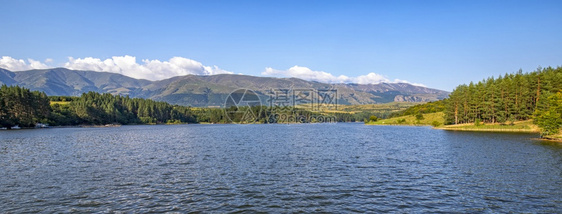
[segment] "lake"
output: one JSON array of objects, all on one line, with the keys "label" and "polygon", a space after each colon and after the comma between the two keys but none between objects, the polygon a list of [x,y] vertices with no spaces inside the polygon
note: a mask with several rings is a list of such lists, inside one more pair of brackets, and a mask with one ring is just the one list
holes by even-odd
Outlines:
[{"label": "lake", "polygon": [[108,128],[55,128],[47,129],[0,131],[0,213],[42,212],[50,213],[83,212],[209,212],[216,213],[239,212],[333,212],[338,213],[361,212],[532,212],[562,213],[562,146],[531,140],[539,136],[531,134],[458,132],[437,130],[426,127],[368,126],[357,123],[338,123],[334,124],[248,125],[145,125]]}]

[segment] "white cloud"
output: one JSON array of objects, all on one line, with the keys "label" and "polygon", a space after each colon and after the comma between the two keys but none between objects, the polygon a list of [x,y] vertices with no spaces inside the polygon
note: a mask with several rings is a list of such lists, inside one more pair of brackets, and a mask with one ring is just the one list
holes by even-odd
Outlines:
[{"label": "white cloud", "polygon": [[[229,74],[233,73],[215,66],[206,66],[197,61],[181,57],[174,57],[166,61],[143,59],[141,63],[137,63],[136,57],[126,55],[124,56],[116,56],[106,59],[92,58],[94,57],[77,58],[69,57],[68,62],[64,63],[63,67],[74,70],[83,70],[103,72],[109,72],[122,74],[134,78],[154,80],[160,80],[177,76],[190,75],[188,74],[199,75],[211,75],[227,73]],[[26,61],[22,59],[17,59],[7,56],[3,56],[0,60],[0,67],[12,71],[21,71],[35,69],[47,69],[52,67],[44,63],[53,63],[52,59],[48,58],[43,63],[37,60],[29,59]]]},{"label": "white cloud", "polygon": [[[200,62],[190,59],[181,57],[173,57],[166,61],[143,59],[139,64],[134,56],[124,55],[126,56],[114,56],[110,58],[103,59],[90,57],[80,58],[69,57],[68,62],[64,63],[63,67],[74,70],[83,70],[118,73],[131,77],[141,79],[156,80],[160,80],[176,76],[193,75],[198,75],[233,74],[216,66],[208,66],[204,65]],[[315,71],[309,68],[300,66],[294,66],[286,70],[279,70],[267,67],[261,75],[281,77],[293,77],[308,80],[329,83],[350,83],[367,84],[390,83],[406,83],[418,86],[425,86],[421,84],[413,83],[404,80],[396,79],[392,81],[382,75],[371,72],[367,74],[354,77],[350,77],[343,75],[336,76],[330,73],[322,71]],[[35,69],[46,69],[52,67],[46,64],[50,64],[54,61],[48,57],[43,63],[39,61],[31,59],[26,60],[13,58],[8,56],[3,56],[0,60],[0,67],[12,71],[19,71]]]},{"label": "white cloud", "polygon": [[136,62],[136,57],[127,55],[125,56],[116,56],[103,60],[96,58],[88,57],[75,59],[69,56],[69,60],[63,67],[75,70],[87,70],[109,72],[117,73],[136,78],[155,80],[160,80],[176,76],[180,76],[192,74],[195,75],[211,75],[227,73],[233,73],[222,69],[221,69],[216,66],[206,66],[197,61],[181,57],[174,57],[167,61],[153,60],[146,59],[142,60],[140,64]]},{"label": "white cloud", "polygon": [[363,84],[376,84],[384,82],[390,82],[388,79],[383,76],[382,75],[371,72],[366,75],[362,75],[357,77],[352,78],[352,82],[354,83]]},{"label": "white cloud", "polygon": [[361,75],[356,77],[349,77],[344,75],[336,76],[330,73],[322,71],[314,71],[309,68],[305,67],[298,66],[294,66],[286,70],[279,70],[268,67],[261,74],[266,76],[287,77],[293,77],[302,79],[315,81],[327,83],[348,83],[367,84],[390,83],[406,83],[418,86],[424,86],[424,85],[415,83],[411,83],[407,81],[398,79],[391,81],[387,78],[382,75],[378,74],[372,72],[365,75]]},{"label": "white cloud", "polygon": [[337,76],[337,77],[329,73],[321,71],[313,71],[306,67],[294,66],[287,70],[277,70],[269,67],[265,69],[262,75],[270,76],[289,77],[294,77],[302,79],[321,82],[328,83],[336,83],[349,82],[350,78],[344,75]]},{"label": "white cloud", "polygon": [[410,84],[415,86],[428,87],[424,85],[419,83],[412,83],[408,81],[404,80],[396,79],[392,82],[397,83],[405,83]]},{"label": "white cloud", "polygon": [[40,62],[32,59],[28,59],[27,62],[25,60],[21,59],[15,59],[9,56],[3,56],[0,60],[0,68],[3,68],[12,71],[19,71],[37,69],[45,69],[49,67],[47,65]]}]

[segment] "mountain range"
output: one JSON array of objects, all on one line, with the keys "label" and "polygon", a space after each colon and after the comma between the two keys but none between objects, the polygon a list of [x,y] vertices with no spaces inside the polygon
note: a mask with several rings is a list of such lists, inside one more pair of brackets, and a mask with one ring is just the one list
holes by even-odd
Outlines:
[{"label": "mountain range", "polygon": [[89,91],[125,95],[132,97],[147,98],[159,101],[164,101],[169,103],[190,106],[223,106],[226,98],[232,91],[242,88],[254,90],[261,98],[264,104],[272,89],[337,89],[338,104],[369,104],[395,102],[424,102],[440,100],[448,97],[449,92],[405,83],[353,84],[330,84],[304,80],[296,78],[284,78],[262,77],[232,74],[223,74],[207,76],[193,75],[179,76],[157,81],[152,81],[141,79],[137,79],[115,73],[88,71],[71,70],[64,68],[52,68],[54,69],[31,70],[14,72],[0,68],[0,84],[17,85],[34,90],[42,91],[51,96],[78,96]]}]

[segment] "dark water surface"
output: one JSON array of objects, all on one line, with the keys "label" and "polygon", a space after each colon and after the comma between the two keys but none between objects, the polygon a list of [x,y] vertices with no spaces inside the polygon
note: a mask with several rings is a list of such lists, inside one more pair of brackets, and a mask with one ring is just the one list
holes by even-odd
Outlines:
[{"label": "dark water surface", "polygon": [[37,130],[0,131],[0,213],[40,212],[117,212],[124,211],[147,212],[213,212],[217,213],[253,211],[278,212],[422,212],[533,212],[562,213],[562,147],[529,140],[536,135],[520,134],[453,132],[421,127],[375,126],[340,123],[334,124],[257,125],[189,125],[127,126],[115,128],[60,128]]}]

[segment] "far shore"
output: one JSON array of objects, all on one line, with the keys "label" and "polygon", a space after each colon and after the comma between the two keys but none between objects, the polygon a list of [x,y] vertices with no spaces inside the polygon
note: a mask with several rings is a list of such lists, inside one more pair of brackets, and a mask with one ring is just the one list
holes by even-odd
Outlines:
[{"label": "far shore", "polygon": [[[39,129],[62,128],[109,128],[125,126],[140,125],[188,125],[186,124],[193,125],[218,125],[223,124],[221,125],[230,124],[238,124],[236,123],[228,123],[220,122],[216,123],[206,122],[201,122],[197,123],[160,123],[138,124],[114,124],[94,125],[90,124],[74,125],[56,126],[40,127],[42,128],[34,127],[20,127],[16,129],[3,129],[0,126],[0,130],[20,130]],[[306,123],[292,122],[288,123],[284,122],[285,123],[247,123],[250,124],[317,124],[315,123]],[[361,123],[359,122],[330,122],[333,123]],[[244,125],[248,125],[246,124],[241,124]]]}]

